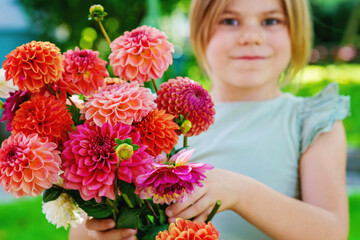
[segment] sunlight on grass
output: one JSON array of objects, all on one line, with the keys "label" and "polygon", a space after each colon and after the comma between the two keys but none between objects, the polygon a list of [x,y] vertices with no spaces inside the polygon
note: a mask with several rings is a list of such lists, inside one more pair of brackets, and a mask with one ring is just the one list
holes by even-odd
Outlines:
[{"label": "sunlight on grass", "polygon": [[348,239],[349,240],[356,240],[360,239],[360,227],[359,229],[360,223],[360,187],[357,188],[349,189],[348,193],[349,197],[349,201],[350,221],[350,233]]}]

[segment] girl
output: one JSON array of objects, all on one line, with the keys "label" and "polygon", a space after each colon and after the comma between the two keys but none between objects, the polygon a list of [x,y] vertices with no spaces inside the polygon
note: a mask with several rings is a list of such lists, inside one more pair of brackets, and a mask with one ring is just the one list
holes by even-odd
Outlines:
[{"label": "girl", "polygon": [[[331,84],[316,96],[309,98],[296,97],[280,91],[279,80],[283,72],[286,79],[291,79],[306,64],[310,47],[310,19],[306,0],[192,0],[190,19],[192,45],[200,64],[206,71],[212,82],[212,97],[216,104],[216,121],[207,132],[189,139],[189,147],[197,148],[191,160],[211,163],[216,169],[209,171],[204,187],[198,189],[186,202],[173,204],[167,208],[166,212],[172,222],[178,217],[202,221],[206,219],[216,201],[220,199],[222,204],[213,222],[222,240],[245,239],[346,239],[348,234],[348,212],[346,182],[346,140],[341,120],[347,116],[349,107],[349,98],[338,95],[337,84]],[[128,230],[110,230],[110,221],[93,219],[87,222],[87,226],[94,234],[109,234],[113,234],[111,239],[121,239],[123,235],[134,237]]]}]

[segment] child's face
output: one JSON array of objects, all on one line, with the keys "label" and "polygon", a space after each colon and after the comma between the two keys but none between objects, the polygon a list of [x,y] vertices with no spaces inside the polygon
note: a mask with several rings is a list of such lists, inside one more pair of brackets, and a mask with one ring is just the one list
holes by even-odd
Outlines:
[{"label": "child's face", "polygon": [[210,75],[214,84],[214,87],[219,86],[230,91],[245,90],[278,91],[277,83],[280,75],[285,69],[290,61],[291,49],[291,45],[286,16],[280,0],[231,0],[221,15],[214,28],[214,32],[210,40],[206,51],[206,55],[210,68]]}]

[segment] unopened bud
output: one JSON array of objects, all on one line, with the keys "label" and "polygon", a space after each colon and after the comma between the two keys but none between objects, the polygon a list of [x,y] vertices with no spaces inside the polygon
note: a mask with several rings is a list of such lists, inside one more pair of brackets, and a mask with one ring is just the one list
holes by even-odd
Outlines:
[{"label": "unopened bud", "polygon": [[4,104],[0,99],[0,109],[3,109],[4,111]]},{"label": "unopened bud", "polygon": [[122,143],[124,144],[120,144],[116,149],[116,153],[120,160],[127,160],[131,158],[133,154],[134,151],[132,146],[126,143]]},{"label": "unopened bud", "polygon": [[186,120],[181,124],[180,129],[181,133],[184,133],[182,134],[186,133],[191,129],[192,125],[191,121],[187,120]]},{"label": "unopened bud", "polygon": [[103,20],[104,16],[108,15],[106,14],[108,13],[104,12],[104,7],[102,5],[98,4],[96,5],[92,5],[89,10],[89,19],[93,19],[97,20],[98,19]]}]

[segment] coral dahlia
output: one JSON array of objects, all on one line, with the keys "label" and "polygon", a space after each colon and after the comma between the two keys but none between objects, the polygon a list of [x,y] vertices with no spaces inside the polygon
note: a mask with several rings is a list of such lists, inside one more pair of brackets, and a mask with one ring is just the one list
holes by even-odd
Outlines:
[{"label": "coral dahlia", "polygon": [[33,98],[32,99],[21,104],[19,109],[16,112],[12,122],[13,133],[23,132],[26,136],[32,133],[36,133],[43,137],[47,137],[49,141],[57,143],[59,145],[69,137],[67,131],[72,131],[72,127],[73,121],[71,115],[63,101],[56,100],[54,96],[47,97],[38,95]]},{"label": "coral dahlia", "polygon": [[173,240],[175,239],[180,240],[219,240],[219,234],[211,222],[207,224],[203,222],[193,222],[189,220],[184,220],[180,218],[176,218],[176,223],[170,223],[168,231],[166,230],[161,232],[156,236],[156,240]]},{"label": "coral dahlia", "polygon": [[114,126],[117,122],[121,122],[130,125],[134,122],[140,122],[151,110],[156,108],[154,100],[155,98],[147,88],[141,87],[135,82],[131,83],[114,84],[103,88],[98,92],[91,95],[85,105],[84,109],[81,110],[82,118],[94,123],[99,126],[101,126],[105,123],[109,123]]},{"label": "coral dahlia", "polygon": [[[76,46],[75,51],[69,50],[64,53],[64,61],[63,61],[65,72],[64,71],[63,82],[74,83],[72,84],[68,84],[68,87],[73,87],[72,92],[80,91],[77,94],[81,93],[87,96],[90,95],[96,91],[101,87],[105,86],[104,78],[109,76],[106,66],[107,62],[98,57],[99,53],[98,51],[86,50],[81,50]],[[77,87],[78,89],[74,88]]]},{"label": "coral dahlia", "polygon": [[34,196],[41,194],[44,190],[49,188],[57,181],[61,160],[59,155],[60,151],[56,150],[57,146],[56,144],[38,136],[38,134],[31,134],[28,136],[20,132],[12,135],[9,138],[3,141],[0,151],[0,183],[8,194],[9,190],[15,197],[20,198],[25,195]]},{"label": "coral dahlia", "polygon": [[196,184],[198,186],[203,186],[201,181],[207,177],[203,173],[207,170],[214,168],[210,165],[205,163],[187,163],[195,149],[188,151],[184,149],[171,157],[168,164],[153,163],[154,169],[151,171],[139,176],[136,180],[140,198],[145,199],[153,196],[154,203],[157,203],[170,205],[171,202],[182,202],[186,200],[188,195],[194,192]]},{"label": "coral dahlia", "polygon": [[5,74],[6,80],[13,79],[14,83],[22,90],[28,89],[31,92],[37,92],[46,84],[50,84],[59,80],[62,75],[63,70],[62,61],[63,58],[60,52],[60,49],[50,42],[32,41],[32,42],[19,46],[5,57],[8,58],[3,62],[2,66],[6,72]]},{"label": "coral dahlia", "polygon": [[130,32],[126,31],[123,35],[114,40],[110,45],[112,52],[109,57],[111,67],[112,65],[114,74],[125,80],[136,81],[143,86],[143,83],[152,79],[157,79],[163,76],[164,71],[169,67],[173,60],[171,55],[174,51],[173,45],[167,41],[167,36],[162,32],[155,28],[146,26],[145,25],[135,29]]},{"label": "coral dahlia", "polygon": [[146,146],[140,143],[139,134],[133,131],[133,127],[126,124],[118,123],[112,127],[109,123],[104,123],[102,127],[86,123],[83,125],[77,125],[75,131],[69,134],[69,140],[64,143],[64,149],[62,153],[62,170],[65,172],[61,175],[64,179],[63,186],[68,189],[79,190],[81,196],[85,201],[94,198],[97,202],[101,202],[103,196],[111,199],[115,199],[114,190],[114,180],[116,176],[116,169],[118,158],[114,149],[116,145],[115,138],[123,140],[128,138],[132,139],[133,144],[139,145],[139,149],[135,151],[133,155],[130,159],[121,161],[117,175],[119,179],[130,183],[135,181],[138,176],[152,169],[151,165],[153,161],[153,157],[145,152]]},{"label": "coral dahlia", "polygon": [[20,104],[30,99],[31,95],[31,93],[27,90],[23,90],[25,91],[17,90],[19,91],[12,92],[10,93],[10,97],[6,99],[3,107],[4,107],[3,115],[1,119],[1,123],[2,122],[8,121],[6,127],[7,131],[12,131],[12,129],[11,124],[16,112],[19,108]]},{"label": "coral dahlia", "polygon": [[157,93],[158,97],[155,101],[157,104],[157,108],[164,110],[178,118],[182,115],[191,122],[192,126],[190,130],[183,135],[187,137],[199,135],[202,132],[206,131],[215,120],[214,118],[215,112],[214,104],[208,92],[198,83],[188,78],[177,77],[176,79],[171,79],[167,82],[161,84]]},{"label": "coral dahlia", "polygon": [[174,131],[179,129],[179,126],[173,121],[174,117],[173,115],[165,113],[165,110],[161,110],[155,109],[150,112],[142,121],[134,124],[135,130],[140,133],[140,137],[143,143],[148,146],[146,151],[150,154],[154,156],[160,155],[162,151],[169,155],[171,151],[176,144],[178,140],[178,134]]}]

